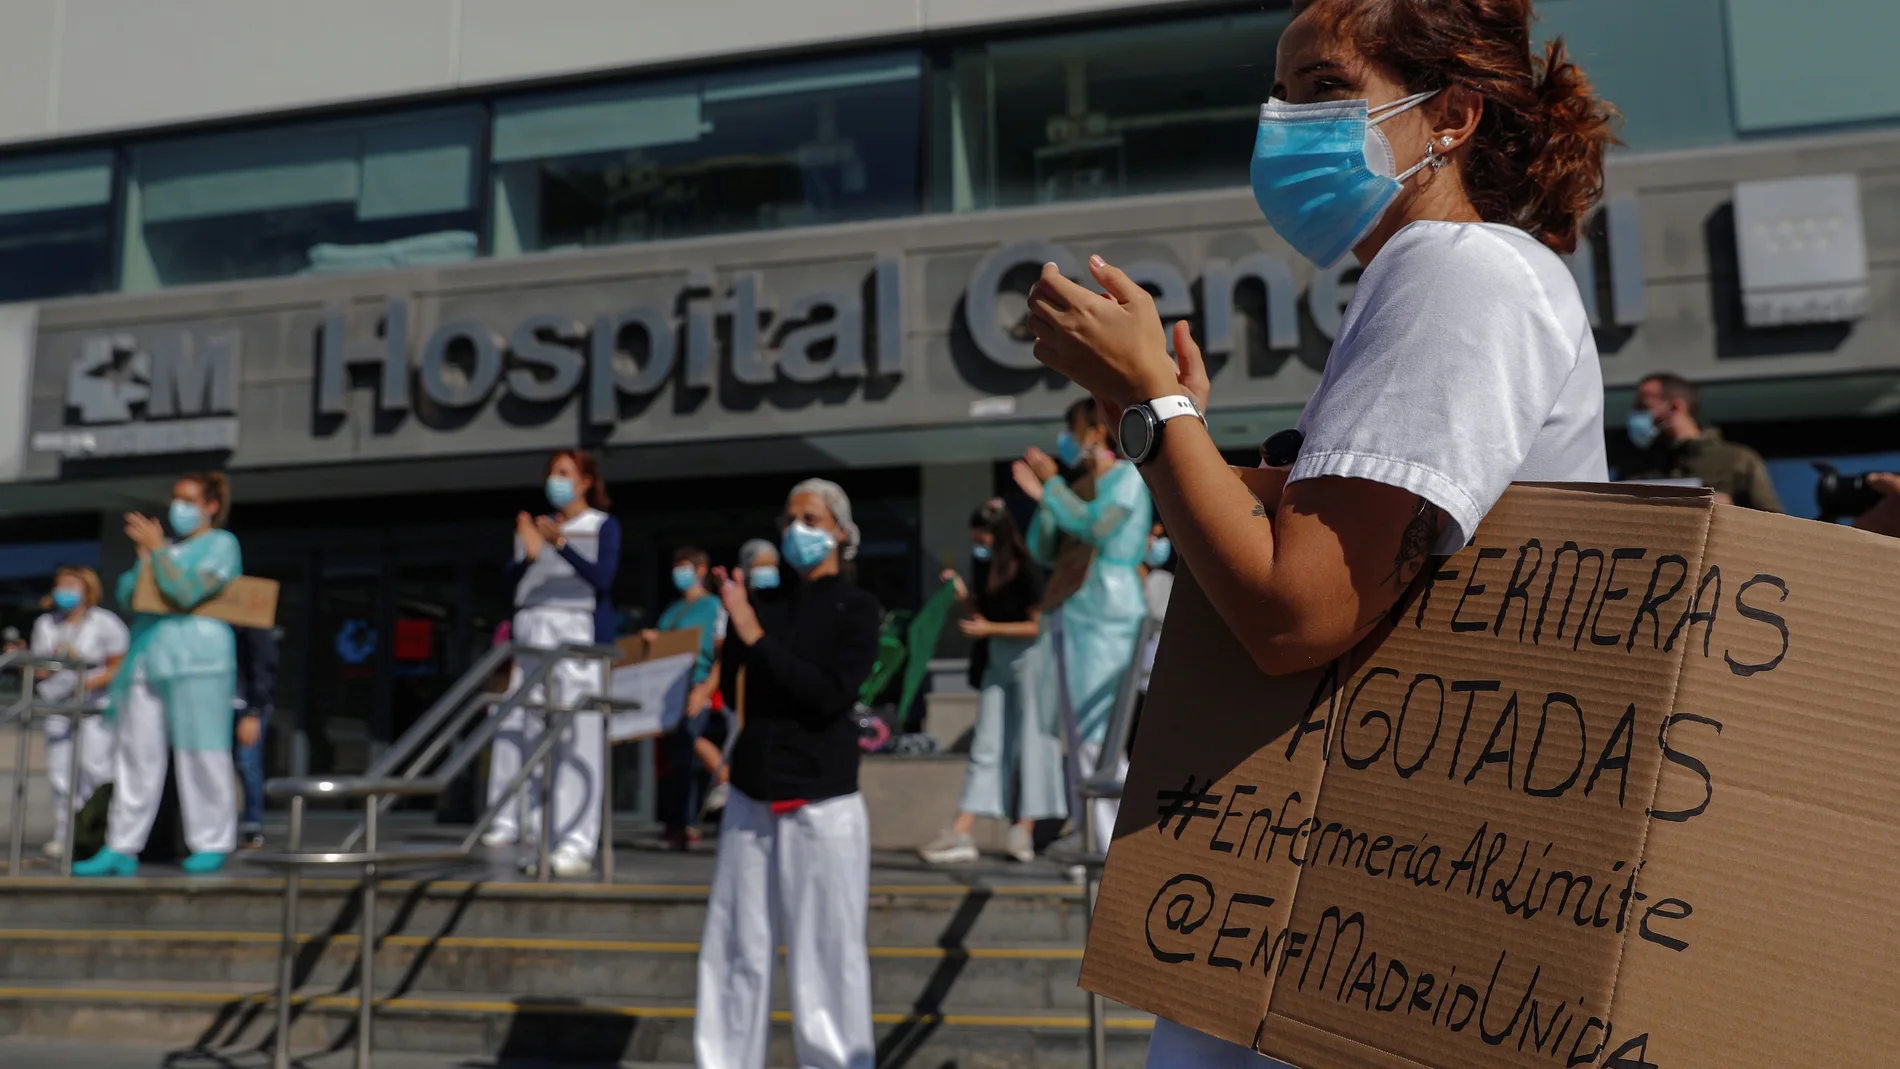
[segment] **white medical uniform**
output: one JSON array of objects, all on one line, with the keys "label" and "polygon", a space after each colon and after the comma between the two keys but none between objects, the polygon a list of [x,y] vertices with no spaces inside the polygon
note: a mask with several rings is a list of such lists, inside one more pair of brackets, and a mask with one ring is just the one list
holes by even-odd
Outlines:
[{"label": "white medical uniform", "polygon": [[[1444,511],[1448,522],[1433,553],[1457,552],[1512,481],[1606,481],[1602,382],[1594,336],[1573,277],[1556,254],[1524,232],[1501,224],[1429,222],[1412,223],[1395,235],[1367,267],[1349,305],[1321,382],[1299,420],[1305,439],[1287,482],[1326,476],[1360,478],[1409,490]],[[1147,1064],[1150,1069],[1257,1069],[1284,1064],[1164,1020],[1153,1033]]]},{"label": "white medical uniform", "polygon": [[870,1014],[871,994],[865,923],[869,875],[869,820],[862,794],[854,793],[807,804],[782,816],[774,816],[769,805],[734,789],[724,810],[715,873],[699,960],[697,1007],[694,1031],[696,1063],[702,1069],[762,1069],[766,1065],[776,948],[784,945],[797,1063],[803,1069],[874,1069],[876,1053]]},{"label": "white medical uniform", "polygon": [[[550,544],[531,562],[517,586],[511,639],[519,645],[548,648],[566,644],[594,645],[596,592]],[[601,778],[605,759],[602,713],[591,711],[578,714],[555,746],[554,823],[553,848],[565,847],[585,858],[596,855],[601,829]],[[537,711],[517,709],[507,715],[492,744],[488,790],[490,806],[502,798],[502,791],[540,741],[545,721]],[[554,705],[568,705],[604,692],[605,682],[599,661],[574,658],[559,663],[551,673],[549,689],[538,686],[530,692],[530,702],[542,702],[547,689]],[[504,808],[493,824],[495,832],[538,843],[541,826],[541,770],[535,769],[516,805]],[[568,545],[587,560],[598,560],[600,531],[608,516],[590,508],[560,526]],[[539,656],[518,652],[514,662],[510,693],[540,664]],[[516,560],[524,559],[526,550],[516,540]]]},{"label": "white medical uniform", "polygon": [[[81,751],[77,785],[69,782],[75,734],[70,717],[55,714],[45,717],[45,756],[55,818],[53,842],[63,842],[70,812],[84,807],[99,787],[113,780],[115,735],[110,724],[100,716],[82,716],[76,738]],[[107,661],[126,655],[130,632],[121,618],[107,610],[92,606],[75,620],[53,611],[36,619],[29,644],[34,655],[74,659],[95,667],[86,674],[84,705],[90,709],[102,709],[108,699],[102,679]],[[36,691],[41,699],[54,702],[69,701],[80,683],[76,672],[62,670],[41,681]]]}]

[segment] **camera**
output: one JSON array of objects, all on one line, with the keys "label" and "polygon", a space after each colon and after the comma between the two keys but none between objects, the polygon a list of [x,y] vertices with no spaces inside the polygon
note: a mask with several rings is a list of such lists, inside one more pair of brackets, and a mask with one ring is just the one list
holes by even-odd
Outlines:
[{"label": "camera", "polygon": [[1816,500],[1820,519],[1825,522],[1832,522],[1861,515],[1880,501],[1883,495],[1868,486],[1866,474],[1844,475],[1831,465],[1817,462],[1813,465],[1819,476],[1816,491]]}]

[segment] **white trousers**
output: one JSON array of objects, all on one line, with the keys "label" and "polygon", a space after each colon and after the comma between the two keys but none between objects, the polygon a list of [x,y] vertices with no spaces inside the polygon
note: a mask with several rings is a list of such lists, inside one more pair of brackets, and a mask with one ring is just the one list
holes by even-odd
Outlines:
[{"label": "white trousers", "polygon": [[[1119,799],[1100,797],[1089,804],[1095,850],[1105,854],[1112,840],[1119,809]],[[1094,775],[1102,758],[1102,742],[1085,742],[1079,743],[1077,756],[1080,773],[1084,779]],[[1118,753],[1114,755],[1116,777],[1125,781],[1128,765],[1125,754]]]},{"label": "white trousers", "polygon": [[122,707],[116,711],[117,742],[115,761],[115,791],[108,814],[107,848],[123,855],[135,856],[144,849],[162,799],[168,759],[175,757],[178,766],[176,778],[187,846],[195,853],[229,853],[235,850],[238,803],[235,768],[230,749],[207,751],[171,750],[164,705],[140,675],[133,680]]},{"label": "white trousers", "polygon": [[696,1064],[701,1069],[762,1069],[766,1065],[776,947],[785,944],[797,1064],[803,1069],[873,1069],[875,1056],[866,929],[869,870],[869,816],[860,793],[812,803],[784,816],[773,817],[769,806],[734,789],[724,811],[715,872],[699,960],[694,1036]]},{"label": "white trousers", "polygon": [[[553,847],[564,846],[588,859],[595,855],[601,832],[601,786],[605,759],[602,713],[579,713],[555,743],[554,816]],[[490,806],[501,800],[503,789],[540,741],[546,722],[538,712],[517,709],[505,717],[491,748],[488,796]],[[529,608],[515,614],[514,640],[533,646],[551,647],[564,643],[593,643],[593,620],[590,612]],[[599,663],[589,659],[567,659],[553,667],[547,687],[537,686],[530,691],[529,702],[542,702],[546,694],[557,705],[568,705],[604,692]],[[535,769],[515,805],[503,809],[492,826],[498,832],[538,842],[541,827],[542,769]],[[516,658],[510,693],[539,665],[540,657],[526,653]]]},{"label": "white trousers", "polygon": [[112,781],[114,774],[115,750],[115,734],[110,724],[101,716],[81,717],[78,738],[80,753],[77,790],[69,781],[70,761],[75,739],[71,719],[63,715],[49,715],[44,720],[46,765],[54,812],[53,842],[63,842],[70,810],[83,809],[98,788]]}]

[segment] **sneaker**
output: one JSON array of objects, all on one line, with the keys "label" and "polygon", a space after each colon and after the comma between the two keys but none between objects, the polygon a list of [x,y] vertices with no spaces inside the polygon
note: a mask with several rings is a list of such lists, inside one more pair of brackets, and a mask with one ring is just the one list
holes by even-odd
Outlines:
[{"label": "sneaker", "polygon": [[238,845],[239,851],[253,851],[261,849],[266,845],[264,836],[261,832],[253,831],[240,834]]},{"label": "sneaker", "polygon": [[1005,852],[1016,861],[1026,863],[1033,861],[1036,857],[1031,829],[1018,825],[1012,825],[1009,829],[1006,837]]},{"label": "sneaker", "polygon": [[1066,871],[1066,875],[1069,882],[1080,885],[1086,883],[1087,875],[1087,871],[1085,867],[1081,865],[1070,865]]},{"label": "sneaker", "polygon": [[952,829],[945,829],[933,840],[918,849],[918,854],[923,861],[935,865],[965,864],[979,860],[979,853],[971,836],[959,834]]},{"label": "sneaker", "polygon": [[480,842],[483,847],[491,849],[499,849],[515,846],[518,842],[518,834],[511,829],[499,828],[492,828],[481,836]]},{"label": "sneaker", "polygon": [[64,851],[63,843],[58,839],[52,839],[43,844],[41,850],[45,857],[57,860],[63,857]]},{"label": "sneaker", "polygon": [[[590,875],[593,870],[593,859],[570,846],[564,845],[553,850],[550,855],[550,868],[554,876],[565,878],[575,878]],[[538,859],[529,859],[523,863],[522,870],[524,874],[532,876],[538,875]]]}]

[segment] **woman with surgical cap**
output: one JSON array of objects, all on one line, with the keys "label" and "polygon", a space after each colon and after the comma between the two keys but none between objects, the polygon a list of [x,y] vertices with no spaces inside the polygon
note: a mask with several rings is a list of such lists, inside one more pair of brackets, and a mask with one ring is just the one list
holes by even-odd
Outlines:
[{"label": "woman with surgical cap", "polygon": [[729,707],[736,703],[735,681],[745,673],[746,723],[732,752],[729,800],[725,808],[700,958],[695,1035],[696,1062],[701,1066],[761,1069],[766,1064],[775,960],[784,945],[798,1065],[869,1069],[875,1064],[866,927],[869,869],[869,818],[858,788],[858,728],[853,715],[859,689],[875,662],[881,607],[851,580],[851,563],[860,541],[847,495],[836,483],[812,478],[794,487],[786,502],[778,557],[786,566],[781,585],[717,568],[714,581],[730,615],[723,678]]}]

